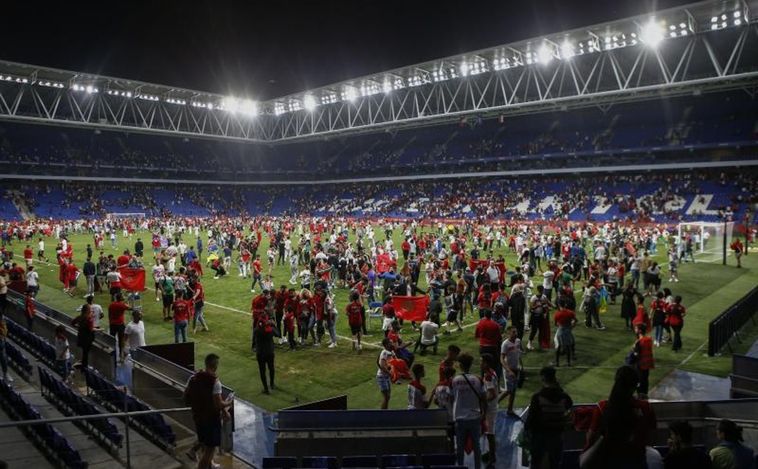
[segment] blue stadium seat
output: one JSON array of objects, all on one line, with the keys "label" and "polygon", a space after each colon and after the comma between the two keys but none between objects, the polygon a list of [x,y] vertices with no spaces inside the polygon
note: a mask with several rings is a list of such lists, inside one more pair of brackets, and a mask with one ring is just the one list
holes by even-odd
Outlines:
[{"label": "blue stadium seat", "polygon": [[437,466],[446,466],[455,465],[456,461],[456,456],[453,454],[423,454],[421,457],[421,462],[424,467]]},{"label": "blue stadium seat", "polygon": [[292,469],[297,467],[297,458],[293,457],[264,457],[262,463],[262,469]]},{"label": "blue stadium seat", "polygon": [[401,454],[396,455],[383,455],[381,458],[381,467],[385,468],[394,467],[401,467],[412,466],[416,463],[415,459],[415,455]]},{"label": "blue stadium seat", "polygon": [[312,469],[337,469],[337,457],[332,457],[317,456],[313,457],[302,457],[299,467],[303,468]]},{"label": "blue stadium seat", "polygon": [[377,467],[377,463],[378,461],[376,456],[364,456],[361,455],[357,456],[345,456],[342,458],[342,462],[341,466],[344,468],[356,468]]}]

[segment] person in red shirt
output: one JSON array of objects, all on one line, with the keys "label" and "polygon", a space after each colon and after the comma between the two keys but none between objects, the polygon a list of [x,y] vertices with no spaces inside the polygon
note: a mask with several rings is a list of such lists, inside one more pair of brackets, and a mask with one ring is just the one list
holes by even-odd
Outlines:
[{"label": "person in red shirt", "polygon": [[493,301],[490,286],[489,284],[484,284],[477,298],[477,302],[480,319],[484,317],[485,313],[492,310]]},{"label": "person in red shirt", "polygon": [[563,299],[559,299],[559,308],[554,315],[554,322],[557,328],[555,336],[556,350],[556,358],[555,367],[560,366],[560,355],[565,352],[568,365],[570,368],[572,358],[575,354],[575,340],[573,334],[573,328],[577,322],[577,318],[573,310],[567,309]]},{"label": "person in red shirt", "polygon": [[25,316],[27,320],[27,327],[30,332],[34,331],[33,330],[33,321],[36,314],[34,303],[33,291],[27,289],[25,297]]},{"label": "person in red shirt", "polygon": [[172,306],[174,327],[175,343],[179,343],[181,338],[181,342],[187,342],[187,328],[192,315],[192,302],[181,297],[177,297]]},{"label": "person in red shirt", "polygon": [[290,350],[296,350],[295,327],[296,320],[294,310],[290,309],[284,313],[283,318],[283,324]]},{"label": "person in red shirt", "polygon": [[669,307],[667,320],[669,325],[673,331],[673,339],[672,350],[676,352],[680,350],[682,346],[681,335],[681,331],[683,327],[683,319],[686,314],[686,308],[681,304],[682,298],[678,294],[674,299],[674,302]]},{"label": "person in red shirt", "polygon": [[125,250],[122,255],[117,258],[117,267],[123,267],[128,266],[129,263],[131,259],[131,256],[129,250]]},{"label": "person in red shirt", "polygon": [[26,263],[27,268],[31,266],[33,263],[33,251],[30,246],[31,245],[26,245],[26,247],[23,252],[23,256]]},{"label": "person in red shirt", "polygon": [[445,357],[440,363],[438,368],[439,378],[438,384],[446,381],[447,379],[446,369],[455,369],[455,364],[460,353],[461,349],[456,345],[452,344],[447,348],[447,352]]},{"label": "person in red shirt", "polygon": [[[494,357],[499,356],[502,337],[500,326],[492,318],[492,310],[485,310],[483,318],[477,324],[475,332],[475,336],[479,341],[479,349],[480,355],[489,354]],[[495,365],[495,370],[498,375],[499,382],[502,382],[502,366],[498,359]]]},{"label": "person in red shirt", "polygon": [[115,298],[115,301],[110,304],[108,308],[109,324],[109,334],[117,338],[120,355],[120,359],[123,361],[125,354],[125,313],[133,308],[124,302],[121,293],[118,293]]},{"label": "person in red shirt", "polygon": [[260,259],[260,255],[256,255],[255,259],[252,264],[252,277],[251,292],[255,292],[255,287],[256,283],[260,283],[261,279],[262,267]]},{"label": "person in red shirt", "polygon": [[407,261],[410,253],[410,250],[411,246],[407,238],[402,242],[401,247],[402,253],[404,261]]},{"label": "person in red shirt", "polygon": [[649,384],[649,374],[651,369],[654,369],[655,365],[653,353],[653,340],[646,335],[647,327],[645,323],[641,323],[636,326],[637,339],[632,348],[636,362],[637,369],[639,374],[639,380],[638,395],[640,399],[647,399]]},{"label": "person in red shirt", "polygon": [[77,286],[77,282],[79,271],[78,267],[74,263],[72,259],[68,264],[66,268],[66,275],[68,283],[68,288],[66,291],[72,298],[75,294],[75,291]]},{"label": "person in red shirt", "polygon": [[744,246],[740,239],[736,238],[730,245],[730,247],[734,252],[737,263],[737,268],[741,268],[741,258],[744,251]]},{"label": "person in red shirt", "polygon": [[209,331],[209,329],[203,315],[204,301],[204,287],[198,279],[193,279],[189,285],[192,292],[193,290],[192,299],[194,311],[193,320],[193,334],[197,333],[197,325],[199,322],[205,332]]},{"label": "person in red shirt", "polygon": [[363,305],[360,302],[359,296],[357,292],[353,292],[350,296],[350,302],[346,307],[346,313],[352,336],[352,345],[354,350],[361,351],[361,334],[364,314],[365,314]]},{"label": "person in red shirt", "polygon": [[636,330],[637,326],[643,323],[646,327],[646,330],[650,330],[652,325],[651,320],[647,311],[644,304],[644,298],[641,294],[637,294],[636,298],[637,308],[636,316],[632,322],[633,329]]}]

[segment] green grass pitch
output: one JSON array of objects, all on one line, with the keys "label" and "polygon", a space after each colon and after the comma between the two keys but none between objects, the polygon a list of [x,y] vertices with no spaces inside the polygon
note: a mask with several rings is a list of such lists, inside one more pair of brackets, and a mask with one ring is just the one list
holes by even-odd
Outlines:
[{"label": "green grass pitch", "polygon": [[[214,281],[207,268],[203,281],[206,291],[205,316],[211,331],[189,336],[196,344],[196,363],[201,363],[204,355],[213,351],[221,356],[220,377],[225,384],[234,388],[238,396],[266,409],[272,410],[347,393],[350,408],[378,408],[380,397],[375,381],[376,360],[382,335],[378,320],[371,324],[369,333],[362,353],[352,352],[344,310],[348,290],[336,290],[336,300],[339,310],[337,333],[342,337],[337,348],[308,347],[292,352],[279,347],[276,353],[277,389],[270,395],[263,395],[255,358],[251,351],[250,280],[240,278],[234,264],[229,276]],[[726,376],[731,366],[730,356],[706,357],[707,323],[758,283],[758,255],[743,256],[744,269],[735,269],[733,257],[729,266],[711,263],[684,264],[680,266],[680,283],[668,284],[665,270],[663,284],[681,296],[688,311],[683,332],[683,349],[675,354],[668,345],[655,349],[656,367],[651,376],[651,387],[675,368]],[[615,368],[620,365],[634,340],[632,334],[626,331],[619,315],[620,301],[601,317],[608,329],[604,331],[588,330],[581,324],[576,328],[577,354],[574,368],[561,367],[558,372],[559,380],[577,403],[595,401],[608,396]],[[41,279],[41,289],[37,300],[72,314],[82,303],[84,281],[80,281],[78,295],[73,299],[62,292],[62,286],[57,279],[57,266],[36,263]],[[474,354],[479,351],[470,314],[463,332],[441,337],[439,355],[418,356],[417,361],[427,366],[427,385],[436,382],[436,370],[444,350],[451,342]],[[173,342],[173,325],[161,320],[160,303],[156,302],[151,288],[142,295],[148,345]],[[525,355],[524,362],[527,372],[527,381],[517,397],[517,406],[525,406],[531,393],[540,386],[536,370],[554,360],[554,353],[534,351]],[[137,237],[141,237],[146,246],[146,253],[151,253],[149,232],[138,232],[130,239],[118,238],[118,248],[113,250],[105,239],[105,252],[117,255],[125,248],[132,249]],[[74,247],[76,265],[81,266],[84,261],[86,244],[93,242],[91,234],[76,234],[69,237]],[[405,385],[393,387],[391,408],[406,407]],[[274,285],[288,284],[290,266],[283,265],[273,268]],[[515,256],[504,248],[495,250],[495,254],[503,253],[510,267],[514,264]],[[401,335],[406,341],[415,339],[416,335],[407,324]],[[55,239],[45,239],[49,257],[54,255]],[[739,347],[746,347],[757,334],[754,327]],[[99,294],[95,300],[106,308],[109,300],[107,294]],[[657,261],[665,266],[664,246],[660,245]],[[13,249],[19,259],[24,244],[14,243]],[[401,230],[394,230],[394,243],[400,246]],[[153,287],[149,272],[151,260],[146,258],[148,272],[147,287]],[[376,229],[378,239],[383,236],[383,230]],[[293,246],[298,241],[293,234]]]}]

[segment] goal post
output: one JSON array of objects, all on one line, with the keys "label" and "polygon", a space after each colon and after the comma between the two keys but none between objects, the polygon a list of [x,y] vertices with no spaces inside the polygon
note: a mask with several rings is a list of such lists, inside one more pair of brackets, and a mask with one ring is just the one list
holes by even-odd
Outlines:
[{"label": "goal post", "polygon": [[732,240],[734,226],[734,222],[708,222],[699,221],[695,222],[683,222],[678,225],[677,234],[677,251],[681,258],[686,250],[687,241],[692,239],[693,253],[697,255],[697,260],[704,262],[721,262],[726,265],[727,255],[729,251],[728,247]]}]

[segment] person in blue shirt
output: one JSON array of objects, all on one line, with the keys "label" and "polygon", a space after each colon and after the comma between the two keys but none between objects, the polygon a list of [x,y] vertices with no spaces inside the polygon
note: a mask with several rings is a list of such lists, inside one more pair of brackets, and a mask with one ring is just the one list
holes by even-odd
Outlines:
[{"label": "person in blue shirt", "polygon": [[198,236],[196,243],[198,260],[202,259],[201,258],[201,254],[203,250],[203,244],[202,239]]}]

